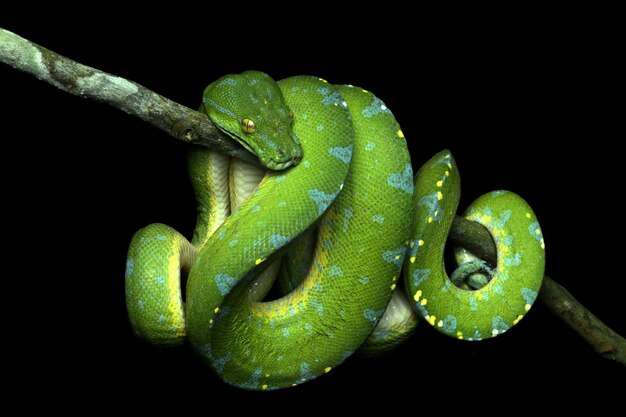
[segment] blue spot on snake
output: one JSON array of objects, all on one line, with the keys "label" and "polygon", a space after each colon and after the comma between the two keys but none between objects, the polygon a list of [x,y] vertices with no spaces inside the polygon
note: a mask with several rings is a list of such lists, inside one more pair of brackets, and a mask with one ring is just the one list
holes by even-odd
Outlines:
[{"label": "blue spot on snake", "polygon": [[365,147],[366,152],[367,151],[371,151],[375,149],[376,145],[374,142],[368,142]]},{"label": "blue spot on snake", "polygon": [[159,315],[159,316],[157,320],[157,322],[161,323],[164,322],[165,318],[163,314]]},{"label": "blue spot on snake", "polygon": [[505,194],[509,192],[505,190],[495,190],[497,191],[493,191],[489,194],[493,197],[496,198]]},{"label": "blue spot on snake", "polygon": [[505,294],[504,290],[501,285],[494,285],[493,290],[496,294],[503,296]]},{"label": "blue spot on snake", "polygon": [[449,154],[445,154],[435,161],[433,163],[430,167],[434,168],[439,165],[445,165],[447,166],[450,162],[451,164],[451,155]]},{"label": "blue spot on snake", "polygon": [[361,112],[364,117],[369,118],[380,113],[390,113],[389,109],[385,105],[382,100],[372,95],[373,99],[372,102],[366,107]]},{"label": "blue spot on snake", "polygon": [[500,242],[501,241],[503,245],[509,247],[513,243],[514,237],[512,236],[506,236],[502,238],[501,238]]},{"label": "blue spot on snake", "polygon": [[470,294],[472,295],[469,295],[469,302],[471,311],[476,311],[478,307],[477,298],[474,294]]},{"label": "blue spot on snake", "polygon": [[531,289],[527,288],[522,288],[521,291],[522,296],[528,305],[529,304],[533,304],[537,297],[537,292]]},{"label": "blue spot on snake", "polygon": [[229,86],[233,86],[237,85],[237,81],[235,79],[231,78],[225,78],[219,82],[215,85],[216,87]]},{"label": "blue spot on snake", "polygon": [[166,236],[161,234],[157,234],[156,237],[158,240],[162,241],[166,240]]},{"label": "blue spot on snake", "polygon": [[231,241],[230,240],[229,245],[231,248],[235,246],[236,244],[237,246],[238,241],[239,240],[235,239]]},{"label": "blue spot on snake", "polygon": [[278,203],[277,206],[279,208],[281,208],[287,206],[287,202],[283,201],[282,201]]},{"label": "blue spot on snake", "polygon": [[290,330],[287,328],[283,328],[282,331],[284,337],[289,337],[291,334]]},{"label": "blue spot on snake", "polygon": [[156,277],[156,282],[161,285],[165,283],[165,277],[164,275],[160,275]]},{"label": "blue spot on snake", "polygon": [[492,330],[493,328],[492,334],[495,335],[502,333],[509,329],[509,326],[506,324],[501,316],[494,316],[492,320]]},{"label": "blue spot on snake", "polygon": [[320,93],[320,94],[326,96],[331,93],[331,91],[330,87],[321,87],[316,90]]},{"label": "blue spot on snake", "polygon": [[322,101],[323,104],[327,106],[332,105],[339,105],[343,102],[343,98],[339,92],[335,91],[330,94],[324,97]]},{"label": "blue spot on snake", "polygon": [[257,212],[261,210],[261,206],[259,205],[255,205],[251,210],[252,214],[253,213]]},{"label": "blue spot on snake", "polygon": [[505,264],[507,267],[512,266],[519,266],[521,263],[521,255],[520,253],[516,253],[513,257],[505,257]]},{"label": "blue spot on snake", "polygon": [[203,102],[208,105],[212,108],[219,112],[227,115],[233,118],[236,118],[236,116],[233,112],[222,106],[218,104],[212,100],[204,96],[203,101]]},{"label": "blue spot on snake", "polygon": [[258,388],[260,379],[262,375],[262,367],[258,367],[253,373],[248,381],[245,382],[241,384],[241,388],[242,387],[250,389],[254,389]]},{"label": "blue spot on snake", "polygon": [[340,266],[335,265],[333,265],[329,267],[329,275],[332,276],[343,276],[343,271]]},{"label": "blue spot on snake", "polygon": [[322,125],[318,125],[316,128],[317,131],[320,132],[324,130],[324,126]]},{"label": "blue spot on snake", "polygon": [[328,153],[331,155],[336,157],[342,161],[343,163],[348,164],[350,161],[352,157],[352,149],[353,149],[352,145],[350,145],[346,147],[332,147],[328,149]]},{"label": "blue spot on snake", "polygon": [[374,324],[378,321],[384,312],[384,310],[377,310],[369,309],[370,308],[363,310],[363,314],[364,318],[368,320]]},{"label": "blue spot on snake", "polygon": [[377,223],[382,224],[384,221],[384,216],[381,214],[376,214],[372,216],[372,221],[376,222]]},{"label": "blue spot on snake", "polygon": [[369,280],[369,277],[367,276],[360,276],[358,279],[359,282],[364,285],[368,284]]},{"label": "blue spot on snake", "polygon": [[406,252],[406,246],[403,246],[395,250],[389,251],[385,251],[382,256],[385,261],[391,263],[395,265],[399,268],[401,268],[403,263]]},{"label": "blue spot on snake", "polygon": [[529,233],[538,241],[541,241],[542,235],[540,227],[538,222],[536,221],[532,223],[531,223],[529,227],[528,228]]},{"label": "blue spot on snake", "polygon": [[278,249],[285,245],[285,244],[289,242],[289,238],[286,237],[280,234],[274,234],[269,237],[269,238],[270,243],[275,247],[273,248]]},{"label": "blue spot on snake", "polygon": [[431,273],[431,269],[427,268],[419,269],[421,268],[416,268],[413,272],[413,277],[412,277],[414,285],[417,288],[429,277]]},{"label": "blue spot on snake", "polygon": [[311,372],[310,367],[311,366],[307,363],[304,362],[300,364],[300,378],[303,380],[307,380],[315,377],[315,375]]},{"label": "blue spot on snake", "polygon": [[334,200],[338,193],[328,194],[320,190],[316,189],[311,189],[313,190],[309,190],[309,195],[315,202],[318,206],[318,214],[321,215]]},{"label": "blue spot on snake", "polygon": [[457,318],[451,315],[447,315],[442,321],[442,326],[443,331],[449,334],[453,334],[457,327]]},{"label": "blue spot on snake", "polygon": [[306,160],[302,162],[304,163],[302,164],[306,167],[304,168],[310,168],[311,164],[310,161]]},{"label": "blue spot on snake", "polygon": [[305,325],[304,326],[307,331],[308,334],[311,335],[313,331],[313,326],[309,323],[305,323]]},{"label": "blue spot on snake", "polygon": [[499,218],[495,223],[498,228],[503,229],[506,224],[510,218],[512,213],[511,210],[505,210],[500,214]]},{"label": "blue spot on snake", "polygon": [[413,195],[414,190],[413,177],[413,172],[410,163],[405,166],[404,172],[400,173],[393,173],[388,177],[387,181],[388,185],[394,188],[401,189],[409,194]]},{"label": "blue spot on snake", "polygon": [[215,368],[218,372],[222,372],[224,368],[228,361],[230,361],[232,357],[232,353],[230,352],[225,355],[221,357],[215,358],[212,363]]},{"label": "blue spot on snake", "polygon": [[312,306],[316,309],[317,313],[319,316],[323,316],[324,315],[324,311],[323,304],[316,300],[312,300],[311,303]]},{"label": "blue spot on snake", "polygon": [[350,220],[352,218],[353,214],[353,209],[349,207],[344,209],[343,225],[343,229],[344,233],[348,229]]},{"label": "blue spot on snake", "polygon": [[129,258],[126,263],[126,277],[128,277],[133,274],[134,270],[134,260],[133,258]]},{"label": "blue spot on snake", "polygon": [[234,277],[227,274],[220,273],[215,276],[214,281],[216,285],[218,290],[222,296],[226,295],[231,289],[238,279]]},{"label": "blue spot on snake", "polygon": [[429,211],[429,217],[434,221],[441,221],[444,216],[444,210],[440,207],[439,202],[438,193],[435,193],[423,196],[418,202],[418,206],[426,206]]}]

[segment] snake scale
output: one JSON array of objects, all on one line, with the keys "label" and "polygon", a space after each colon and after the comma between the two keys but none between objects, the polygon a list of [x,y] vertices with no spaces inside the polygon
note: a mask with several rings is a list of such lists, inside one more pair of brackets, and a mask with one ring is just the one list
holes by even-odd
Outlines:
[{"label": "snake scale", "polygon": [[[189,171],[198,203],[197,223],[192,242],[165,224],[151,224],[136,233],[130,245],[126,269],[126,300],[131,325],[137,335],[153,344],[175,346],[187,340],[223,381],[249,390],[269,390],[297,385],[329,372],[357,351],[367,354],[389,349],[405,340],[415,328],[418,316],[438,330],[457,339],[478,340],[499,335],[518,323],[534,303],[544,273],[545,243],[535,215],[526,202],[512,192],[498,191],[484,195],[471,204],[463,216],[487,227],[497,247],[497,265],[489,265],[462,248],[454,249],[459,266],[449,278],[444,267],[444,248],[460,196],[459,172],[450,151],[440,152],[422,166],[415,179],[403,131],[385,104],[370,92],[354,86],[336,86],[316,77],[298,76],[276,82],[263,72],[251,71],[223,77],[206,87],[201,108],[219,129],[258,156],[267,171],[201,147],[190,151]],[[284,295],[265,300],[272,286],[283,288]]]}]

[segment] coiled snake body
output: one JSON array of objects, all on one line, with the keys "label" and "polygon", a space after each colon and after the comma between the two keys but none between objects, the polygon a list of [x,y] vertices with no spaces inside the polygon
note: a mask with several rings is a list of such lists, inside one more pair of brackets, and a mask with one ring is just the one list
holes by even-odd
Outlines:
[{"label": "coiled snake body", "polygon": [[[468,208],[465,216],[489,228],[498,249],[498,263],[492,267],[461,248],[455,253],[462,265],[448,278],[443,265],[444,246],[459,199],[459,177],[452,154],[444,150],[425,164],[414,178],[403,132],[386,105],[367,90],[351,86],[334,86],[318,78],[301,76],[275,82],[264,73],[252,71],[223,77],[206,88],[202,108],[222,131],[229,134],[258,156],[262,163],[273,170],[267,172],[205,149],[193,149],[190,158],[190,172],[199,205],[197,227],[191,242],[170,227],[156,223],[137,232],[130,245],[126,274],[126,296],[130,322],[137,335],[156,344],[177,345],[188,339],[194,348],[223,380],[239,387],[256,390],[274,389],[300,384],[330,371],[359,349],[366,354],[394,346],[408,336],[416,325],[415,311],[435,328],[457,339],[476,340],[499,335],[517,323],[529,310],[540,286],[544,267],[544,241],[533,210],[516,194],[500,191],[484,195]],[[263,302],[276,275],[287,296]],[[409,299],[400,294],[401,270],[404,266],[403,283]],[[186,276],[186,294],[180,290]]]}]

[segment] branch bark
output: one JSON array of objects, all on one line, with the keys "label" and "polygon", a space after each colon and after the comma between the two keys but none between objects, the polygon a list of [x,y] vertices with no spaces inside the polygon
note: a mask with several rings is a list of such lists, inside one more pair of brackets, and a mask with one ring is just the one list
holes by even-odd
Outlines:
[{"label": "branch bark", "polygon": [[[562,286],[546,275],[539,293],[539,299],[556,315],[573,329],[594,348],[596,352],[605,358],[615,361],[626,366],[626,340],[602,322],[579,302]],[[450,235],[451,242],[465,248],[479,257],[495,265],[496,257],[496,247],[487,229],[479,223],[473,222],[457,216],[454,221]]]},{"label": "branch bark", "polygon": [[[201,145],[259,165],[258,159],[232,139],[219,131],[210,121],[207,116],[172,101],[136,83],[75,62],[4,29],[0,28],[0,61],[37,78],[71,94],[108,104],[145,121],[175,137],[188,143]],[[603,323],[583,306],[564,288],[545,275],[539,297],[549,309],[577,332],[602,356],[626,365],[626,340]],[[464,247],[485,260],[495,263],[496,249],[489,233],[482,225],[457,217],[453,224],[450,237],[452,242]]]},{"label": "branch bark", "polygon": [[47,49],[0,27],[0,61],[29,74],[64,91],[77,96],[105,103],[137,117],[153,125],[178,139],[188,143],[202,145],[260,166],[258,159],[231,138],[219,131],[205,114],[193,110],[170,100],[132,81],[83,65]]}]

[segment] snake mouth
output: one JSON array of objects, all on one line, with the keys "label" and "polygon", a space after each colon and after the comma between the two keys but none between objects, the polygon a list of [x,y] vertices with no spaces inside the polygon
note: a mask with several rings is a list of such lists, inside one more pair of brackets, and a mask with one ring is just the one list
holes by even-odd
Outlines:
[{"label": "snake mouth", "polygon": [[283,170],[290,167],[298,164],[301,160],[301,156],[297,155],[295,155],[286,160],[281,160],[277,161],[273,159],[270,159],[265,161],[261,161],[268,169],[275,170]]}]

